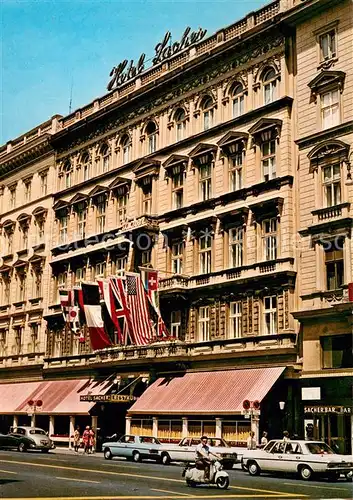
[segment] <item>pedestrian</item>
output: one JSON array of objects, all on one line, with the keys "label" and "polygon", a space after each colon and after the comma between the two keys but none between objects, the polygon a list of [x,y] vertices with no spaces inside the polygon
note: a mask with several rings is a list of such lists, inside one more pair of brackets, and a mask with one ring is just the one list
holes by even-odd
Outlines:
[{"label": "pedestrian", "polygon": [[81,435],[80,434],[80,428],[81,427],[77,426],[74,432],[74,449],[75,453],[77,453],[79,452],[80,442]]},{"label": "pedestrian", "polygon": [[250,431],[249,436],[247,440],[247,449],[250,450],[255,450],[257,449],[257,445],[255,437],[255,433],[254,431]]},{"label": "pedestrian", "polygon": [[287,442],[290,441],[290,436],[288,431],[286,429],[283,433],[283,442]]},{"label": "pedestrian", "polygon": [[96,440],[95,433],[93,429],[90,429],[90,444],[89,453],[93,454],[95,450]]},{"label": "pedestrian", "polygon": [[85,430],[83,433],[82,437],[84,449],[84,453],[88,454],[90,453],[91,445],[91,430],[90,426],[86,426]]},{"label": "pedestrian", "polygon": [[268,434],[265,430],[262,434],[261,440],[260,442],[261,448],[263,448],[267,445],[268,441]]}]

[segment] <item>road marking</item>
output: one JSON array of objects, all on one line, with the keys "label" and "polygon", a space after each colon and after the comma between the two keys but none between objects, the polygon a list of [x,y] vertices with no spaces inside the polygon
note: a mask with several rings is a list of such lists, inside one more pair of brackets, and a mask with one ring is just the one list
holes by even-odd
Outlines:
[{"label": "road marking", "polygon": [[170,493],[179,495],[188,497],[191,498],[192,498],[192,496],[190,497],[190,495],[185,493],[182,493],[168,490],[156,489],[152,489],[151,487],[151,491],[161,492],[166,493]]},{"label": "road marking", "polygon": [[344,488],[334,487],[327,486],[309,485],[298,484],[292,483],[284,483],[282,484],[293,486],[293,485],[298,487],[302,486],[303,487],[325,489],[339,490],[344,491],[348,491]]},{"label": "road marking", "polygon": [[[16,500],[85,500],[154,500],[158,499],[163,498],[163,500],[178,500],[182,497],[178,496],[165,496],[161,497],[146,495],[138,496],[96,496],[74,497],[32,497],[34,498],[24,497],[22,498],[16,497]],[[220,496],[218,495],[210,494],[208,495],[190,495],[186,498],[192,499],[217,500],[237,499],[240,498],[252,500],[254,498],[283,498],[279,495],[242,495],[224,494]],[[2,500],[14,500],[14,498],[2,498]],[[302,495],[296,497],[297,500],[301,500]]]},{"label": "road marking", "polygon": [[19,473],[5,470],[0,470],[0,472],[4,473],[13,474],[17,474]]},{"label": "road marking", "polygon": [[64,477],[56,477],[56,479],[61,479],[73,481],[85,482],[92,483],[100,484],[100,481],[87,480],[83,479],[70,478]]}]

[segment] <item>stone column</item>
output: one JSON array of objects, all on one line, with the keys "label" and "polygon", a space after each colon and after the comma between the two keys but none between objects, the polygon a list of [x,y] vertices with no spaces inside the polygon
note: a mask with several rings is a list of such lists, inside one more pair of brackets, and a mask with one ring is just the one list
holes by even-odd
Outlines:
[{"label": "stone column", "polygon": [[51,415],[49,417],[49,437],[51,437],[54,433],[54,417],[55,416]]},{"label": "stone column", "polygon": [[17,427],[18,425],[18,417],[19,416],[15,415],[13,417],[13,427]]},{"label": "stone column", "polygon": [[131,430],[131,422],[132,418],[130,416],[126,416],[126,423],[125,434],[130,434]]},{"label": "stone column", "polygon": [[31,427],[35,427],[36,423],[36,417],[35,413],[32,413],[31,416]]},{"label": "stone column", "polygon": [[182,438],[184,438],[188,436],[188,418],[186,417],[182,417]]},{"label": "stone column", "polygon": [[259,443],[259,417],[255,416],[254,415],[251,419],[251,429],[255,434],[254,438],[255,436],[256,443]]},{"label": "stone column", "polygon": [[217,438],[221,438],[222,436],[222,419],[220,418],[216,418],[216,433],[215,437]]},{"label": "stone column", "polygon": [[75,425],[75,418],[74,416],[70,416],[69,433],[69,449],[72,449],[72,437],[74,433]]},{"label": "stone column", "polygon": [[153,425],[152,428],[152,432],[153,436],[158,437],[158,417],[152,417],[152,421]]}]

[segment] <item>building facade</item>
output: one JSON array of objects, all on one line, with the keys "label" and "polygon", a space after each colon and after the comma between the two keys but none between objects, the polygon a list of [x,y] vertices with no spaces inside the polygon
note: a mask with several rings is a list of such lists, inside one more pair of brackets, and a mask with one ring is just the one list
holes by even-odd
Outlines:
[{"label": "building facade", "polygon": [[[137,64],[129,74],[117,66],[109,86],[111,92],[58,121],[58,128],[49,139],[55,158],[53,193],[50,199],[50,240],[44,266],[47,278],[45,305],[46,341],[40,376],[54,386],[65,381],[84,396],[83,401],[51,407],[45,402],[46,387],[37,389],[43,396],[42,422],[64,441],[75,423],[91,422],[106,431],[149,432],[168,440],[206,432],[243,444],[252,424],[255,431],[266,430],[274,437],[285,428],[302,435],[307,417],[301,391],[313,370],[321,370],[312,337],[320,344],[320,330],[309,325],[322,317],[329,338],[349,333],[352,305],[343,298],[351,278],[351,262],[349,202],[353,194],[342,181],[348,176],[351,114],[347,103],[339,123],[334,122],[335,103],[317,104],[309,96],[320,96],[321,88],[338,89],[341,102],[349,102],[350,69],[344,47],[353,38],[346,25],[348,2],[337,12],[324,1],[288,2],[276,1],[206,38],[203,30],[185,33],[182,42],[157,53],[151,68],[144,70]],[[161,314],[175,340],[147,346],[120,346],[92,353],[87,333],[82,344],[64,324],[59,302],[59,290],[127,271],[139,271],[140,267],[158,268]],[[328,15],[340,44],[339,59],[332,55],[334,70],[325,64],[308,75],[308,61],[324,43]],[[342,198],[338,198],[337,173],[333,166],[331,178],[321,182],[321,149],[327,140],[338,146]],[[339,245],[344,238],[344,275],[340,276],[340,249],[335,248],[324,266],[317,267],[326,254],[321,245],[322,227],[337,230]],[[261,414],[248,419],[242,413],[242,400],[261,400]],[[335,298],[342,291],[342,304],[332,303],[322,283],[336,278]],[[310,112],[325,119],[324,130],[307,114],[309,98]],[[212,405],[208,406],[198,394],[211,390]],[[326,304],[334,325],[328,329],[326,315],[320,315]],[[191,392],[192,402],[187,404],[180,382]],[[332,201],[322,210],[322,189]],[[221,384],[232,397],[227,402],[218,389]],[[6,234],[8,214],[0,220]],[[306,250],[297,244],[299,239],[307,244]],[[311,281],[320,268],[324,274]],[[346,374],[349,387],[351,361]],[[309,20],[315,12],[315,28]],[[14,182],[6,172],[6,184]],[[168,406],[173,390],[176,399]],[[185,40],[196,42],[186,48]]]}]

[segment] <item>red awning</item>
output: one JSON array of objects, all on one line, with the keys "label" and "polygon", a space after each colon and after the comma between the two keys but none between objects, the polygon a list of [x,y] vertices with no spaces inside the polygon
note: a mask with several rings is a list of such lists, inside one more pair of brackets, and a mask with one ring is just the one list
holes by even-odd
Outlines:
[{"label": "red awning", "polygon": [[42,407],[36,411],[42,414],[87,414],[94,405],[94,402],[84,402],[80,401],[80,396],[91,394],[98,395],[106,394],[113,383],[108,380],[102,381],[76,379],[72,380],[64,380],[20,383],[0,384],[0,414],[22,414],[27,413],[28,401],[42,401]]},{"label": "red awning", "polygon": [[226,370],[210,372],[187,373],[183,376],[160,378],[151,385],[128,411],[129,414],[172,414],[176,415],[205,414],[229,414],[240,413],[242,409],[242,402],[246,399],[253,401],[261,401],[266,395],[285,369],[285,367],[273,367],[269,368],[262,368],[238,370]]}]

